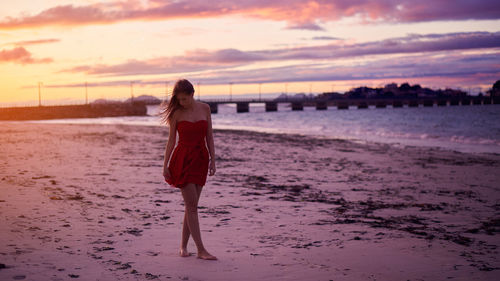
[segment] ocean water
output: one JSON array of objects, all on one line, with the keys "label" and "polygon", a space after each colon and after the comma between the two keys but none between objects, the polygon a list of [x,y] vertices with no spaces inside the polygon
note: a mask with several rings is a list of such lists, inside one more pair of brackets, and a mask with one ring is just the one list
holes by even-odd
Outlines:
[{"label": "ocean water", "polygon": [[[279,104],[277,112],[265,112],[264,104],[251,104],[249,113],[236,113],[236,104],[219,105],[217,114],[212,114],[212,122],[213,128],[226,129],[239,129],[275,133],[289,133],[305,135],[323,138],[333,138],[350,140],[358,142],[377,142],[388,143],[400,146],[406,145],[436,147],[464,152],[486,153],[500,153],[500,105],[476,105],[466,106],[424,107],[378,108],[358,109],[352,106],[347,110],[339,110],[335,107],[330,107],[326,110],[319,111],[312,107],[304,107],[304,111],[292,111],[288,104]],[[158,106],[148,106],[148,116],[142,117],[124,117],[30,121],[48,123],[82,123],[156,125],[160,126],[158,117],[154,116],[158,111]]]}]

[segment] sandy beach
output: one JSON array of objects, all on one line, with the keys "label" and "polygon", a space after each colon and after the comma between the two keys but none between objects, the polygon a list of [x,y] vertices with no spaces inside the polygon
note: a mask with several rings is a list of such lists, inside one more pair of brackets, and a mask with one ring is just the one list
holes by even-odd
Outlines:
[{"label": "sandy beach", "polygon": [[[500,154],[470,154],[434,148],[397,146],[375,143],[357,143],[345,140],[317,139],[303,136],[228,130],[214,130],[217,173],[208,179],[201,196],[199,211],[202,237],[209,252],[218,257],[218,261],[199,260],[194,256],[183,258],[178,256],[184,207],[180,191],[166,184],[162,176],[163,154],[168,135],[168,127],[120,125],[87,125],[2,122],[0,128],[0,280],[340,280],[498,280],[500,265],[498,249],[500,226]],[[187,246],[190,252],[197,253],[192,238]]]}]

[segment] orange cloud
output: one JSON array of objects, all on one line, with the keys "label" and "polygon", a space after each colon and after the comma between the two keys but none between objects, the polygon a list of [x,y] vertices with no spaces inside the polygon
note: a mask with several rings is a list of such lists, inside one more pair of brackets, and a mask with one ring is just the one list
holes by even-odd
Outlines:
[{"label": "orange cloud", "polygon": [[10,62],[22,64],[47,63],[54,61],[50,58],[36,59],[32,57],[31,53],[24,48],[22,47],[16,47],[16,48],[9,50],[1,50],[0,53],[0,63],[5,62]]},{"label": "orange cloud", "polygon": [[36,40],[29,40],[13,42],[6,44],[7,45],[11,45],[24,46],[29,45],[42,44],[59,42],[61,40],[57,39],[40,39]]}]

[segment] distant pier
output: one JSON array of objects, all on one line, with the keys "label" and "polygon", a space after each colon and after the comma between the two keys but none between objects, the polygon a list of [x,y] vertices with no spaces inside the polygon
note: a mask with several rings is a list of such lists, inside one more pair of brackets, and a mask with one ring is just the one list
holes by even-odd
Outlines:
[{"label": "distant pier", "polygon": [[106,117],[129,116],[147,116],[147,109],[145,103],[139,102],[127,103],[117,103],[95,104],[71,105],[47,106],[16,107],[0,108],[0,120],[37,120],[54,119],[77,118],[91,118]]},{"label": "distant pier", "polygon": [[[250,104],[264,104],[266,112],[278,111],[278,104],[289,104],[292,111],[301,111],[307,106],[316,108],[316,110],[327,110],[329,106],[340,110],[355,107],[359,109],[366,109],[371,106],[377,108],[385,108],[391,105],[393,108],[412,107],[425,107],[460,106],[479,105],[500,104],[500,97],[476,96],[472,96],[456,98],[455,97],[445,98],[358,98],[360,99],[352,98],[323,100],[311,98],[297,99],[222,99],[201,100],[209,104],[212,113],[218,113],[218,104],[236,104],[236,112],[239,113],[249,112]],[[18,107],[12,107],[0,108],[0,120],[39,120],[50,119],[83,118],[113,117],[124,116],[147,116],[147,112],[146,103],[141,101],[135,101],[133,102],[97,103],[78,105],[40,106]]]},{"label": "distant pier", "polygon": [[359,109],[366,109],[370,106],[377,108],[385,108],[390,105],[394,108],[411,107],[455,106],[500,104],[500,97],[491,98],[487,96],[469,96],[465,97],[449,97],[427,98],[390,98],[340,99],[320,100],[308,98],[302,99],[283,99],[277,100],[265,99],[218,99],[204,100],[202,101],[209,104],[212,113],[218,113],[218,104],[236,104],[236,111],[239,113],[249,112],[249,104],[265,104],[265,111],[269,112],[278,110],[278,104],[281,103],[289,104],[292,110],[301,111],[306,106],[313,106],[318,110],[325,110],[329,107],[335,107],[338,109],[348,109],[351,107],[356,107]]}]

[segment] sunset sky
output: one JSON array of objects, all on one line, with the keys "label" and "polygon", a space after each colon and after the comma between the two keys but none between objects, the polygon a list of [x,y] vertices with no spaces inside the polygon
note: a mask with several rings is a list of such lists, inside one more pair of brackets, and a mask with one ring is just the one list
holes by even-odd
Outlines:
[{"label": "sunset sky", "polygon": [[38,104],[38,82],[42,82],[42,98],[46,104],[80,102],[85,98],[85,81],[88,86],[89,101],[101,98],[116,99],[129,98],[132,80],[134,96],[149,94],[162,97],[178,78],[188,78],[201,92],[202,99],[217,94],[227,94],[231,82],[233,95],[258,93],[260,84],[263,93],[297,92],[316,93],[334,90],[342,92],[361,85],[380,86],[392,82],[418,83],[432,88],[449,87],[486,91],[500,76],[500,6],[496,0],[419,0],[347,0],[313,1],[277,0],[209,1],[127,0],[123,1],[15,0],[0,3],[0,104]]}]

